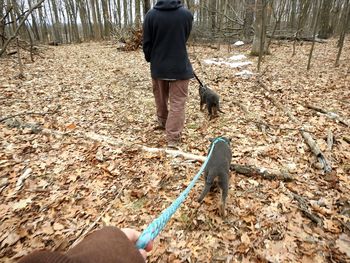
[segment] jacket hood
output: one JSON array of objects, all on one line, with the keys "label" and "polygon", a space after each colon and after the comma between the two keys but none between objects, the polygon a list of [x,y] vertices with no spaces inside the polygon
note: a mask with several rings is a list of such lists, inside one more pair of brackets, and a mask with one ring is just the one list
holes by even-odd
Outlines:
[{"label": "jacket hood", "polygon": [[177,0],[159,0],[154,7],[154,9],[163,10],[172,10],[177,9],[181,7],[182,7],[182,5],[181,1]]}]

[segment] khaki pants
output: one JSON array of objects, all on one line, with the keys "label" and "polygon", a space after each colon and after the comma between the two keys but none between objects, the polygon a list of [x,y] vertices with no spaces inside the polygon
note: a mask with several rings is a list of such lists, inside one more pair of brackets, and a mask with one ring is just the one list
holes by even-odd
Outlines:
[{"label": "khaki pants", "polygon": [[188,94],[188,90],[189,80],[179,80],[171,81],[156,79],[152,79],[153,87],[153,91],[155,99],[158,120],[159,124],[165,127],[167,139],[168,142],[173,141],[180,141],[182,131],[184,127],[185,119],[185,107],[186,101]]}]

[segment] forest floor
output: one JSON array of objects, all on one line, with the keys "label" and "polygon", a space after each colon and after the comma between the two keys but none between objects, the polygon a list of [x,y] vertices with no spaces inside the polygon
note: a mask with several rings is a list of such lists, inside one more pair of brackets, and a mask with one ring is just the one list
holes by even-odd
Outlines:
[{"label": "forest floor", "polygon": [[[266,56],[262,64],[261,77],[257,73],[257,58],[249,56],[250,45],[217,49],[207,46],[189,45],[189,54],[198,75],[221,96],[221,108],[225,113],[210,122],[206,113],[199,111],[198,84],[193,79],[190,83],[182,148],[184,152],[205,156],[210,143],[208,139],[222,134],[231,138],[232,162],[289,174],[294,179],[288,182],[275,178],[266,179],[258,175],[243,175],[232,171],[225,219],[218,214],[219,193],[209,193],[201,207],[196,200],[202,190],[204,182],[201,178],[185,201],[156,239],[153,250],[149,256],[149,262],[350,262],[350,129],[342,121],[350,123],[350,41],[346,40],[339,67],[333,67],[338,48],[334,39],[324,43],[316,43],[310,70],[306,70],[311,43],[297,43],[296,54],[292,57],[292,42],[274,42],[271,47],[271,55]],[[17,78],[18,67],[14,58],[0,58],[0,119],[20,114],[0,122],[0,262],[11,262],[32,251],[41,248],[66,250],[85,233],[104,225],[135,228],[141,231],[184,190],[201,166],[201,162],[194,162],[162,153],[151,153],[141,149],[139,145],[161,148],[166,145],[164,132],[153,129],[155,125],[155,109],[148,64],[144,60],[142,51],[126,52],[118,50],[112,42],[40,47],[40,56],[35,56],[35,62],[31,62],[28,54],[23,54],[24,78]],[[309,132],[331,165],[332,172],[326,174],[301,135],[301,128]],[[253,63],[236,69],[227,65],[205,64],[205,59],[226,59],[242,54]],[[298,121],[293,121],[273,101],[279,101]],[[249,70],[255,74],[249,77],[236,76],[242,69]],[[330,114],[321,113],[306,106],[319,107]],[[327,138],[333,138],[333,144],[327,144]],[[258,79],[266,85],[265,89],[258,83]]]}]

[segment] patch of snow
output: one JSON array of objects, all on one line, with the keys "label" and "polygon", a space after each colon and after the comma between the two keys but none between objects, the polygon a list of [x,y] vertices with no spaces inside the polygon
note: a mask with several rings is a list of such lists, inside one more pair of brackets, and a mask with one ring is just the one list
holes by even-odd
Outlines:
[{"label": "patch of snow", "polygon": [[249,61],[239,62],[230,62],[222,61],[218,61],[211,59],[206,59],[203,61],[207,64],[222,65],[226,65],[231,67],[232,68],[236,68],[252,64],[253,63]]},{"label": "patch of snow", "polygon": [[328,115],[330,118],[334,119],[339,117],[339,115],[333,112],[329,112]]},{"label": "patch of snow", "polygon": [[246,59],[246,56],[242,54],[238,55],[235,55],[229,58],[231,60],[242,60]]},{"label": "patch of snow", "polygon": [[235,46],[239,46],[244,45],[244,42],[242,41],[236,41],[233,45]]},{"label": "patch of snow", "polygon": [[249,78],[254,75],[254,73],[248,70],[243,70],[235,74],[235,76],[240,76],[244,78]]}]

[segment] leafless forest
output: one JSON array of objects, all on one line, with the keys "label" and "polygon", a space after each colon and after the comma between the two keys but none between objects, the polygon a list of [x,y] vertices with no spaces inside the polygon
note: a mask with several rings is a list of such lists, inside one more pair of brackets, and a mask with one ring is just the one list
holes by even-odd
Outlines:
[{"label": "leafless forest", "polygon": [[141,231],[179,196],[199,170],[208,150],[210,138],[223,135],[231,138],[232,159],[226,217],[222,218],[218,212],[219,192],[208,194],[201,205],[196,201],[205,183],[201,177],[185,201],[154,242],[154,248],[149,254],[148,262],[350,262],[350,0],[216,0],[187,0],[183,3],[194,14],[194,23],[188,46],[189,57],[198,76],[220,95],[223,113],[213,120],[199,110],[198,83],[191,79],[186,112],[186,121],[181,151],[175,152],[167,149],[164,132],[155,129],[155,108],[149,69],[142,52],[142,22],[145,14],[156,2],[148,0],[0,0],[0,262],[13,262],[36,249],[66,251],[90,232],[105,225],[134,228]]}]

